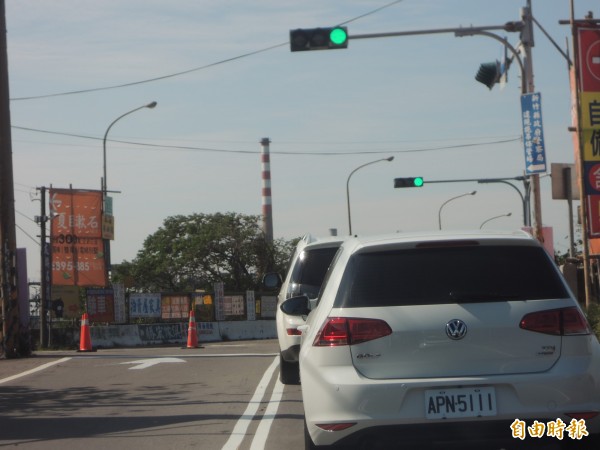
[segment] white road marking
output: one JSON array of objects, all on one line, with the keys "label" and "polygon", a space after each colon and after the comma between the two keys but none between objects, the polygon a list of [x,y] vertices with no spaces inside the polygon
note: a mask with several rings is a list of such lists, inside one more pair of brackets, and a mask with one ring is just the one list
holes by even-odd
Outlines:
[{"label": "white road marking", "polygon": [[179,358],[164,357],[160,358],[154,358],[139,360],[123,362],[119,364],[132,364],[136,366],[130,367],[129,370],[138,370],[145,369],[152,366],[163,363],[185,363],[186,361]]},{"label": "white road marking", "polygon": [[72,359],[71,357],[66,357],[59,360],[47,363],[30,370],[2,379],[0,379],[0,384],[1,384],[23,377],[46,369],[50,367]]},{"label": "white road marking", "polygon": [[284,385],[280,381],[278,376],[268,405],[263,416],[251,445],[250,450],[264,450],[271,426],[276,416],[279,405],[280,404],[284,389]]},{"label": "white road marking", "polygon": [[247,430],[255,415],[264,396],[274,371],[278,367],[279,359],[277,356],[265,372],[256,389],[245,411],[236,424],[228,440],[222,448],[222,450],[237,450],[244,438]]}]

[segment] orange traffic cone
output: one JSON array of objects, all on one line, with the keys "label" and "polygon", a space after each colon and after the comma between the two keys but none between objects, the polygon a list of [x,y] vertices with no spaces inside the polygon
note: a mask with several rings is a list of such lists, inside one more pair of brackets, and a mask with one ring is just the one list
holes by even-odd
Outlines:
[{"label": "orange traffic cone", "polygon": [[198,339],[197,334],[196,323],[194,314],[193,310],[191,310],[189,316],[188,334],[187,339],[187,348],[198,348]]},{"label": "orange traffic cone", "polygon": [[80,337],[80,345],[79,352],[88,352],[93,351],[92,346],[88,314],[84,313],[81,320]]}]

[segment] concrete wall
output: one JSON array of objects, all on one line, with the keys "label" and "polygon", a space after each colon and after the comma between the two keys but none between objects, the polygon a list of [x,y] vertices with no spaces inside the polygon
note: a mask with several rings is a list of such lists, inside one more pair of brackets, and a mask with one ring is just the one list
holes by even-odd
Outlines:
[{"label": "concrete wall", "polygon": [[[158,323],[156,324],[121,325],[97,326],[91,326],[90,331],[92,346],[96,348],[127,347],[164,344],[187,344],[188,323]],[[209,322],[196,322],[196,327],[199,345],[203,342],[213,342],[233,340],[271,339],[277,338],[275,320],[258,320],[253,321]],[[79,334],[75,337],[79,341]]]}]

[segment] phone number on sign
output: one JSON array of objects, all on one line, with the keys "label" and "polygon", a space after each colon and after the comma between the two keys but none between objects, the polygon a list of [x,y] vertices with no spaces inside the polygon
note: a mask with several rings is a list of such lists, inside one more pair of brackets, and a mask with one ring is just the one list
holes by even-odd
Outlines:
[{"label": "phone number on sign", "polygon": [[52,270],[59,271],[72,271],[75,269],[78,271],[89,271],[95,268],[91,266],[90,262],[84,261],[79,262],[75,263],[72,261],[57,261],[52,263]]}]

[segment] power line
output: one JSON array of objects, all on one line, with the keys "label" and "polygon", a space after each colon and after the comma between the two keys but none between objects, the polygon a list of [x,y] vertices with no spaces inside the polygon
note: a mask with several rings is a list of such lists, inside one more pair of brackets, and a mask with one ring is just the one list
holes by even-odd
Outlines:
[{"label": "power line", "polygon": [[[289,45],[289,41],[270,46],[233,57],[224,59],[219,61],[190,69],[148,79],[108,86],[55,93],[34,96],[18,97],[10,98],[10,101],[19,101],[40,99],[63,96],[80,94],[96,92],[122,88],[135,86],[154,82],[189,74],[195,72],[204,70],[266,52],[284,46]],[[342,24],[347,24],[376,13],[395,5],[404,0],[396,0],[341,23]]]},{"label": "power line", "polygon": [[[330,151],[298,152],[294,151],[271,151],[271,154],[284,155],[309,156],[340,156],[389,153],[414,153],[456,149],[509,143],[521,141],[521,136],[509,138],[475,143],[466,143],[450,145],[446,145],[424,148],[419,148],[399,150],[387,149],[332,152]],[[190,151],[198,151],[237,154],[260,154],[260,150],[244,150],[222,149],[188,146],[157,144],[128,141],[111,139],[110,142],[131,145],[156,149],[168,149]],[[12,126],[12,128],[25,131],[72,137],[91,140],[102,140],[102,138],[78,134],[37,129],[26,127]]]}]

